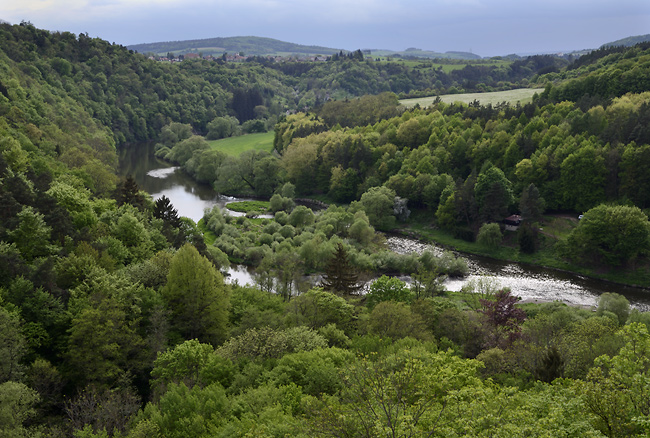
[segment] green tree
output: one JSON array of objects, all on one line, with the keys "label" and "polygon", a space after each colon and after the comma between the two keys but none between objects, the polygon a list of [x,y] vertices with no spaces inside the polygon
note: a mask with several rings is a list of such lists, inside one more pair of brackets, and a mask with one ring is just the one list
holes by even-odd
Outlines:
[{"label": "green tree", "polygon": [[37,429],[26,428],[25,423],[36,415],[36,410],[33,408],[39,399],[38,393],[21,383],[10,381],[0,384],[0,436],[7,437],[33,437],[35,438],[43,436]]},{"label": "green tree", "polygon": [[293,322],[298,325],[304,325],[312,329],[316,329],[327,326],[329,324],[335,324],[349,333],[352,331],[356,317],[354,306],[349,303],[343,298],[319,288],[314,288],[294,298],[289,305],[289,314]]},{"label": "green tree", "polygon": [[195,135],[176,144],[166,158],[181,165],[185,165],[190,159],[195,151],[208,150],[209,146],[206,140],[202,137]]},{"label": "green tree", "polygon": [[618,354],[612,357],[604,355],[596,359],[595,366],[590,371],[586,381],[580,386],[584,392],[588,411],[595,415],[595,424],[602,433],[611,437],[618,437],[645,434],[650,433],[650,401],[647,396],[650,391],[650,336],[644,324],[634,323],[624,327],[620,332],[626,342]]},{"label": "green tree", "polygon": [[567,238],[565,252],[571,257],[577,260],[588,260],[592,262],[601,262],[608,265],[617,266],[632,262],[640,253],[648,249],[650,242],[650,226],[647,216],[638,207],[622,206],[611,206],[603,204],[586,212],[578,225]]},{"label": "green tree", "polygon": [[183,339],[191,339],[195,338],[202,342],[217,345],[225,339],[227,332],[227,328],[229,301],[229,291],[221,275],[207,259],[199,254],[195,247],[189,244],[184,244],[178,251],[171,260],[167,281],[162,293],[170,310],[172,330]]},{"label": "green tree", "polygon": [[144,341],[137,331],[139,321],[130,318],[115,298],[105,298],[94,305],[84,308],[72,320],[69,331],[68,346],[66,353],[67,364],[71,369],[71,374],[78,386],[88,383],[95,383],[101,385],[112,385],[129,373],[136,376],[142,369],[144,358]]},{"label": "green tree", "polygon": [[370,285],[369,291],[366,296],[366,306],[371,310],[378,304],[385,301],[410,302],[412,296],[411,292],[405,283],[397,278],[383,275]]},{"label": "green tree", "polygon": [[591,145],[582,145],[579,149],[565,158],[560,167],[564,206],[568,208],[572,208],[578,211],[584,211],[595,206],[599,203],[604,201],[605,197],[605,190],[606,170],[605,161],[601,152]]},{"label": "green tree", "polygon": [[370,222],[376,229],[385,230],[389,230],[394,227],[395,219],[393,208],[395,199],[395,191],[381,185],[381,187],[372,187],[361,196],[360,203]]},{"label": "green tree", "polygon": [[47,226],[44,220],[44,216],[36,211],[30,206],[24,206],[22,210],[18,215],[19,224],[17,228],[9,232],[9,236],[26,260],[30,261],[37,257],[45,257],[54,253],[57,248],[49,242],[51,233],[51,227]]},{"label": "green tree", "polygon": [[27,352],[27,345],[26,340],[21,331],[21,322],[18,315],[10,313],[2,307],[0,307],[0,332],[2,335],[0,338],[0,382],[11,380],[19,381],[22,377],[23,371],[22,359]]},{"label": "green tree", "polygon": [[368,319],[368,326],[370,333],[380,336],[383,338],[387,337],[395,340],[407,337],[423,340],[430,340],[431,336],[421,316],[413,311],[407,303],[390,300],[379,302],[372,310]]},{"label": "green tree", "polygon": [[297,228],[298,228],[314,224],[313,223],[315,218],[312,210],[305,206],[299,205],[293,209],[289,216],[288,221],[289,224]]},{"label": "green tree", "polygon": [[230,137],[238,134],[239,128],[239,121],[237,118],[230,116],[225,116],[221,117],[217,117],[207,124],[208,132],[206,138],[209,140],[215,140]]},{"label": "green tree", "polygon": [[349,261],[347,252],[342,243],[338,242],[336,250],[328,264],[326,271],[321,281],[321,287],[328,291],[349,295],[359,290],[362,286],[358,284],[358,276]]},{"label": "green tree", "polygon": [[463,394],[472,388],[479,389],[483,386],[476,372],[481,363],[455,357],[450,353],[427,353],[421,347],[374,359],[363,357],[344,370],[344,387],[339,397],[326,397],[314,406],[315,412],[309,418],[311,435],[330,436],[376,437],[381,436],[409,437],[422,436],[453,436],[449,425],[456,422],[467,424],[462,406]]},{"label": "green tree", "polygon": [[598,303],[597,314],[602,315],[606,312],[611,312],[617,317],[619,326],[621,326],[625,324],[630,314],[630,305],[628,300],[624,296],[614,293],[610,293],[606,292],[601,295]]},{"label": "green tree", "polygon": [[479,214],[483,222],[500,221],[507,215],[510,206],[514,200],[510,181],[505,176],[502,170],[493,166],[482,172],[477,177],[474,193],[479,210]]},{"label": "green tree", "polygon": [[528,187],[523,190],[520,199],[519,207],[521,212],[522,220],[529,222],[537,222],[541,221],[545,206],[545,200],[539,195],[539,191],[535,185],[531,183]]},{"label": "green tree", "polygon": [[211,345],[199,343],[195,338],[178,345],[173,348],[158,355],[151,373],[152,379],[151,385],[157,398],[164,393],[170,384],[178,384],[182,383],[190,389],[197,385],[205,387],[217,381],[227,388],[234,372],[233,365],[229,360],[215,354],[214,349]]},{"label": "green tree", "polygon": [[172,438],[177,438],[209,436],[216,429],[225,423],[228,403],[224,388],[220,384],[215,383],[204,388],[196,386],[190,389],[182,383],[178,385],[173,382],[157,404],[148,403],[138,417],[138,421],[150,423],[161,436]]},{"label": "green tree", "polygon": [[164,221],[172,227],[177,228],[180,226],[178,212],[171,203],[171,201],[164,195],[155,201],[154,206],[153,216]]},{"label": "green tree", "polygon": [[477,242],[481,245],[489,249],[496,249],[501,243],[503,237],[498,223],[488,223],[482,225],[479,231],[477,238]]}]

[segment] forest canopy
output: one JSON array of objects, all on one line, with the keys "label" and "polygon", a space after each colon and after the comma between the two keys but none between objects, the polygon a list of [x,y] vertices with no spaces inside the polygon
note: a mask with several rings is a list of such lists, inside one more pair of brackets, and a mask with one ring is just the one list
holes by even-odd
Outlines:
[{"label": "forest canopy", "polygon": [[[570,215],[577,224],[551,249],[553,257],[624,273],[647,271],[649,238],[650,93],[647,46],[602,50],[574,63],[546,55],[493,65],[472,64],[446,73],[428,61],[415,65],[345,57],[318,64],[236,65],[200,60],[164,64],[87,35],[44,31],[25,23],[0,28],[0,435],[61,437],[308,436],[647,436],[648,426],[650,318],[618,294],[603,293],[595,310],[550,303],[521,303],[515,292],[481,278],[455,293],[444,290],[443,279],[468,274],[468,265],[450,253],[397,254],[387,249],[384,231],[408,225],[415,215],[429,227],[473,241],[485,249],[505,244],[510,252],[536,253],[546,210]],[[117,147],[138,148],[140,141],[156,141],[156,154],[223,193],[251,194],[267,199],[271,218],[233,217],[218,208],[207,210],[199,224],[183,216],[167,198],[153,199],[130,178],[117,178]],[[527,105],[443,104],[407,110],[398,104],[398,95],[503,89],[534,83],[546,90]],[[204,136],[221,137],[260,129],[274,130],[274,151],[247,151],[234,158],[211,148]],[[245,263],[256,271],[254,286],[225,282],[223,274],[231,263]],[[498,222],[511,213],[521,213],[522,228],[508,239]],[[299,203],[303,196],[317,196],[331,204],[319,212]],[[319,284],[306,284],[305,274],[323,275]],[[410,275],[412,288],[395,276]]]}]

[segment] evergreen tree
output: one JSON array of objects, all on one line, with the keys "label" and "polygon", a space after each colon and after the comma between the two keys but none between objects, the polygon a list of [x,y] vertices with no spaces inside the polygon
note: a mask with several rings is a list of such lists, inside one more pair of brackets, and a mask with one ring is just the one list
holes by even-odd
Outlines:
[{"label": "evergreen tree", "polygon": [[180,225],[180,221],[177,209],[175,209],[170,200],[164,195],[155,201],[154,208],[153,216],[156,218],[161,219],[166,223],[170,225],[175,228],[178,228]]},{"label": "evergreen tree", "polygon": [[144,209],[144,197],[139,193],[140,189],[135,180],[132,176],[127,176],[125,180],[122,183],[118,184],[116,198],[119,206],[126,204],[130,204],[140,209]]},{"label": "evergreen tree", "polygon": [[325,290],[349,295],[361,289],[361,285],[358,284],[358,275],[350,264],[347,253],[343,245],[339,242],[336,250],[326,269],[325,275],[321,281],[321,285]]}]

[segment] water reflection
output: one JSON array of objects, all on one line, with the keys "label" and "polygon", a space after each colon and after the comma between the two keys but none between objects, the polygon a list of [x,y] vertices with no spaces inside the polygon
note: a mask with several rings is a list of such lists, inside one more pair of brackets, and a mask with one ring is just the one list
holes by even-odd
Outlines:
[{"label": "water reflection", "polygon": [[[187,217],[197,222],[202,218],[205,209],[209,209],[216,205],[223,209],[227,209],[226,205],[230,202],[242,200],[247,200],[217,194],[210,185],[200,184],[190,178],[179,168],[156,158],[153,154],[153,145],[149,144],[131,145],[131,146],[120,151],[120,175],[125,176],[132,176],[140,188],[150,194],[154,200],[164,195],[169,198],[172,204],[178,211],[179,215]],[[231,216],[243,216],[243,213],[227,210]],[[257,217],[272,217],[269,215],[261,215]]]}]

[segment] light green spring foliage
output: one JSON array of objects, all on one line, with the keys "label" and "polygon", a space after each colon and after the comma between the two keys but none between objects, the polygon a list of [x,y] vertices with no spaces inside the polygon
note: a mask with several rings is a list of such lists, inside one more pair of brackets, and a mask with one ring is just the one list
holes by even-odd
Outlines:
[{"label": "light green spring foliage", "polygon": [[463,436],[593,436],[601,436],[591,426],[581,410],[581,404],[570,387],[554,386],[540,386],[524,393],[512,388],[499,388],[481,380],[477,374],[482,364],[477,361],[461,359],[449,353],[432,353],[416,348],[384,357],[363,357],[343,372],[345,387],[338,397],[324,397],[322,401],[313,403],[314,414],[307,420],[315,436],[336,436],[341,433],[362,437],[389,436],[433,436],[440,437]]},{"label": "light green spring foliage", "polygon": [[172,328],[182,339],[197,339],[202,342],[217,345],[225,340],[227,333],[229,298],[229,288],[224,284],[222,276],[206,258],[200,255],[194,246],[186,243],[175,255],[171,261],[166,284],[161,293],[166,301],[175,322]]},{"label": "light green spring foliage", "polygon": [[619,353],[612,357],[603,355],[596,359],[594,368],[590,370],[586,381],[579,384],[585,395],[585,404],[589,412],[596,416],[595,425],[605,434],[612,437],[643,435],[650,433],[650,407],[647,395],[650,390],[650,336],[645,325],[637,323],[633,323],[624,327],[620,333],[625,342]]},{"label": "light green spring foliage", "polygon": [[173,348],[158,355],[151,373],[152,378],[151,385],[154,390],[154,396],[157,398],[166,391],[170,384],[183,384],[191,389],[196,385],[202,388],[217,382],[225,386],[229,386],[234,370],[232,363],[227,359],[215,354],[214,349],[211,345],[201,343],[195,339],[180,344]]},{"label": "light green spring foliage", "polygon": [[620,266],[632,261],[641,253],[649,248],[650,242],[650,226],[647,215],[637,207],[619,205],[611,206],[603,204],[586,212],[578,225],[567,239],[567,246],[563,249],[572,258],[582,257],[597,262],[602,262],[614,266]]},{"label": "light green spring foliage", "polygon": [[500,244],[503,238],[499,225],[500,224],[494,223],[488,223],[481,226],[477,238],[477,242],[486,248],[493,249],[497,248]]},{"label": "light green spring foliage", "polygon": [[241,335],[230,339],[223,345],[216,350],[218,354],[235,362],[242,359],[257,360],[264,360],[270,358],[279,358],[288,353],[327,347],[327,341],[315,331],[303,326],[298,326],[283,330],[276,330],[269,328],[249,329]]},{"label": "light green spring foliage", "polygon": [[366,296],[366,305],[371,311],[379,302],[389,301],[404,302],[408,303],[411,301],[412,295],[410,290],[405,283],[397,278],[384,275],[372,283]]}]

